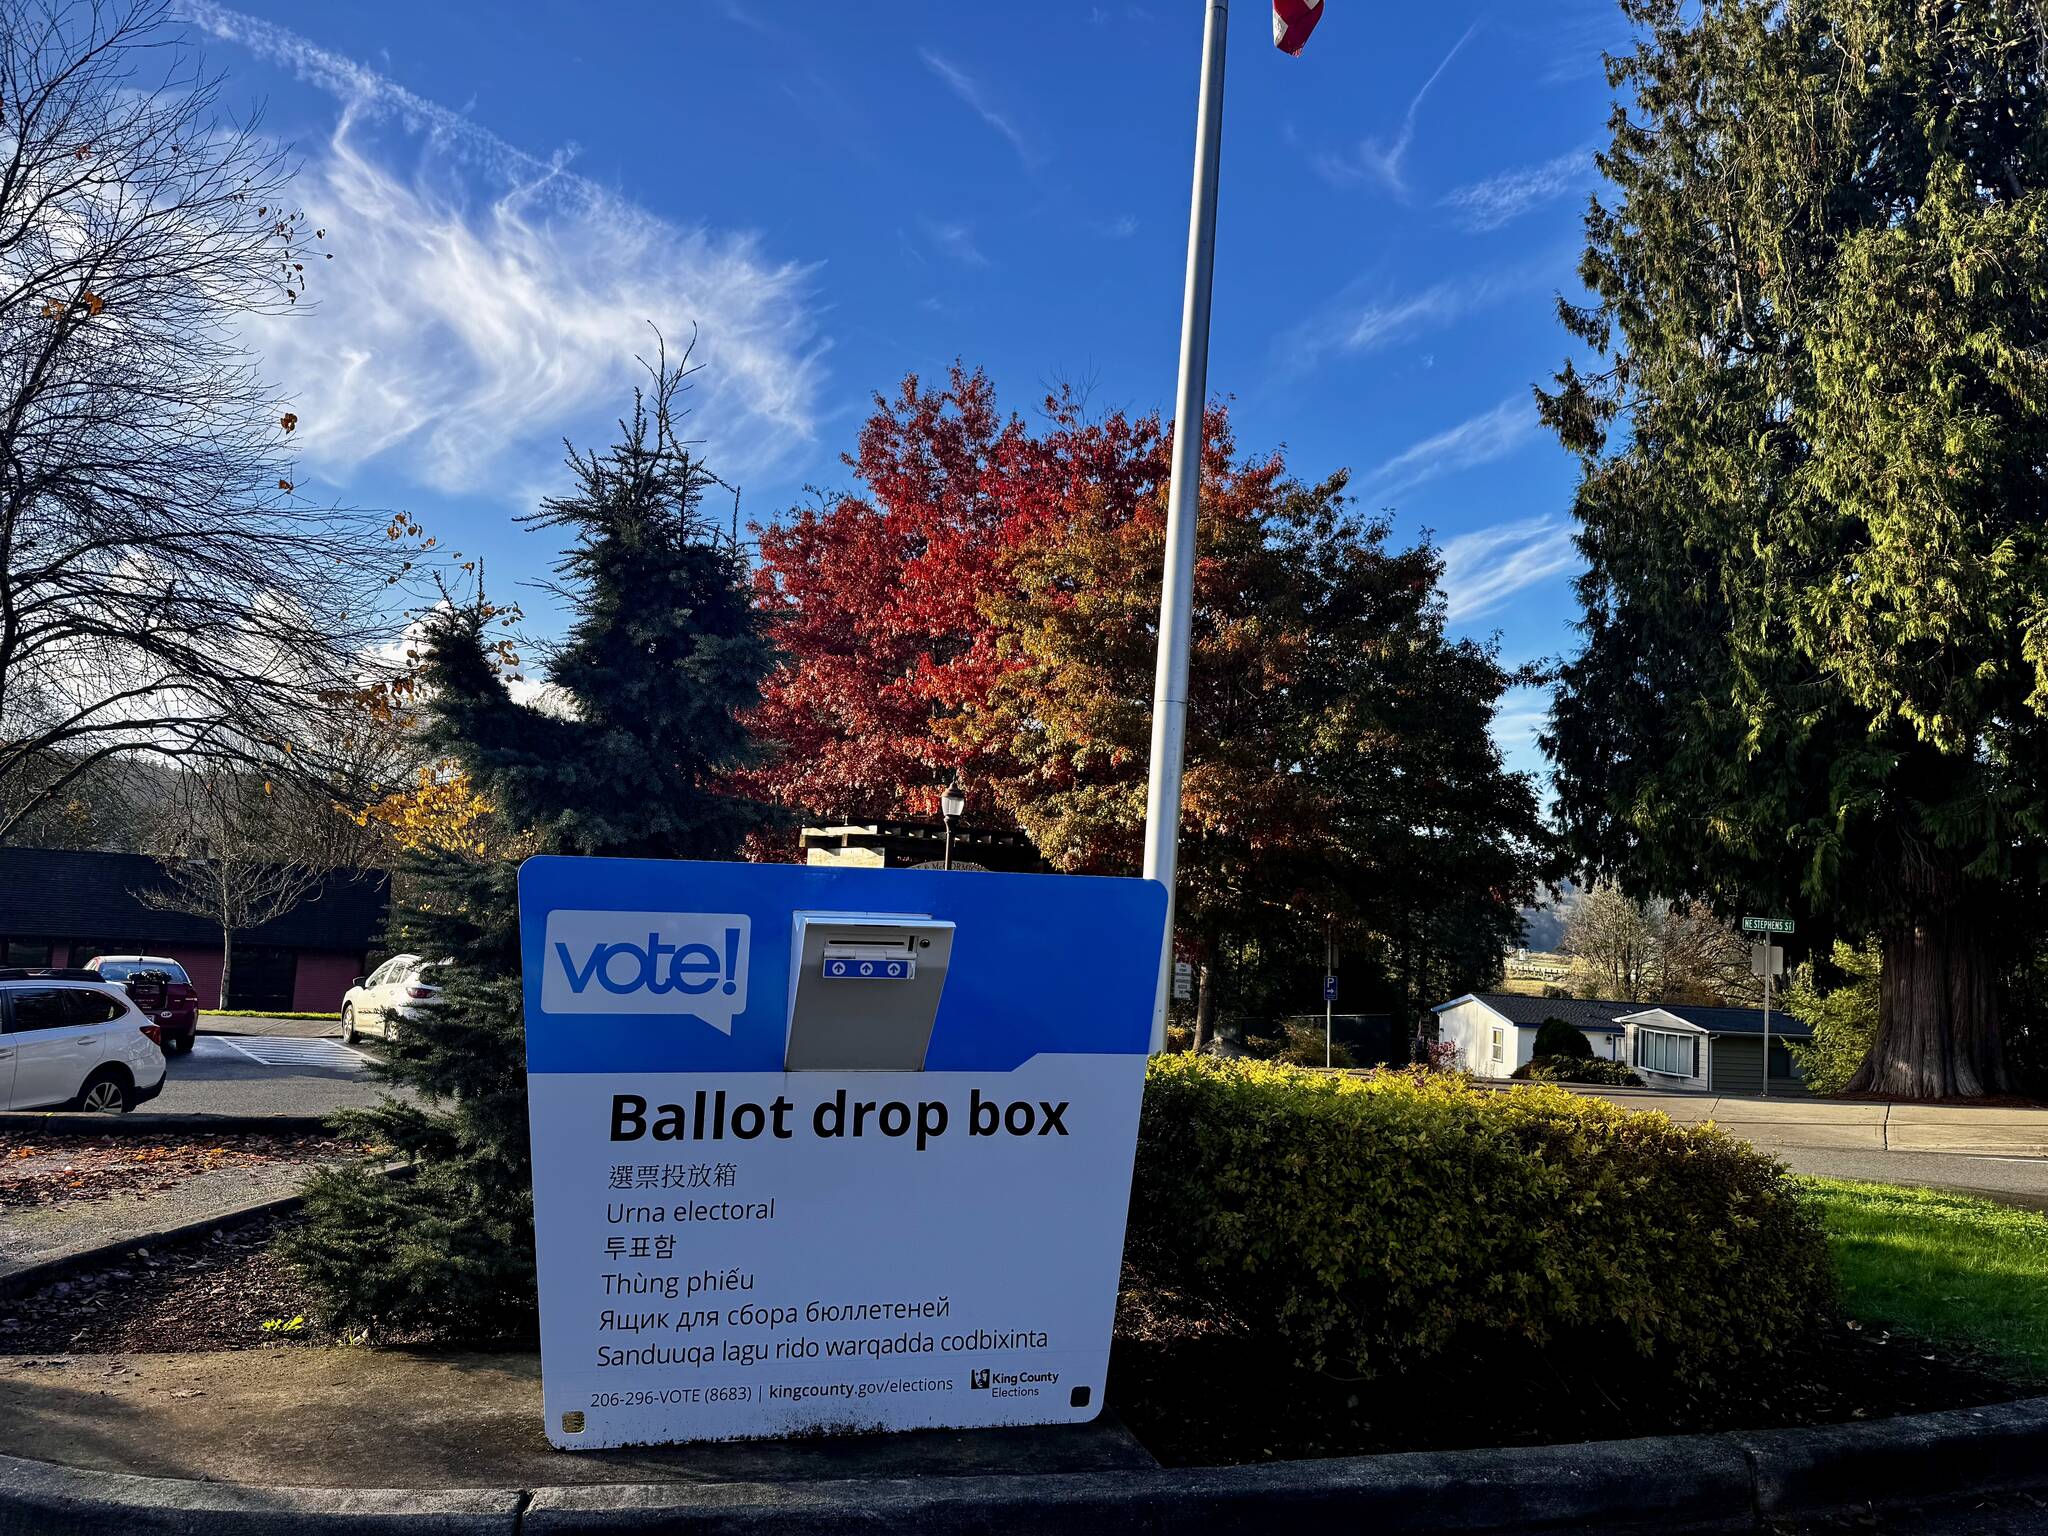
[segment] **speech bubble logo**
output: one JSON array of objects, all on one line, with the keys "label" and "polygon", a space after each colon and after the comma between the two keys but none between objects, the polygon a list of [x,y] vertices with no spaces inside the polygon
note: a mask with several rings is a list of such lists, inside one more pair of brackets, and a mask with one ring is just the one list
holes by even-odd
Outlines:
[{"label": "speech bubble logo", "polygon": [[745,914],[574,910],[551,911],[546,926],[540,1009],[552,1014],[668,1015],[691,1018],[730,1036],[736,1016],[746,1008],[751,922]]}]

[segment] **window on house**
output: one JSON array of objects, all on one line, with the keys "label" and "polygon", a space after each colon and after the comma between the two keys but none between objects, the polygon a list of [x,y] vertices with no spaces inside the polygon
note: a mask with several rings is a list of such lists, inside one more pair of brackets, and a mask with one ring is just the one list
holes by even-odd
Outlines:
[{"label": "window on house", "polygon": [[1491,1030],[1490,1056],[1492,1061],[1501,1063],[1504,1059],[1504,1029],[1496,1027]]},{"label": "window on house", "polygon": [[1645,1070],[1679,1076],[1695,1077],[1695,1042],[1693,1037],[1673,1032],[1639,1028],[1637,1032],[1637,1064]]}]

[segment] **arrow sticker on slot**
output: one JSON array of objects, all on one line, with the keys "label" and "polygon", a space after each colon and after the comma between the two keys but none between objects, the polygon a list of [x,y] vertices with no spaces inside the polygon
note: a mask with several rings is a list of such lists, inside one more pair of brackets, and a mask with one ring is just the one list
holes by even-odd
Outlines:
[{"label": "arrow sticker on slot", "polygon": [[826,979],[905,981],[915,977],[915,960],[910,958],[875,959],[853,958],[829,955],[822,960],[822,976]]}]

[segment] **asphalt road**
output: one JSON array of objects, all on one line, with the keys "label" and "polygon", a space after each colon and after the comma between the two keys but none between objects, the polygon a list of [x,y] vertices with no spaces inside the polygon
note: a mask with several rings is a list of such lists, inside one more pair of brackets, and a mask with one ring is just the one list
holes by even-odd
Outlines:
[{"label": "asphalt road", "polygon": [[2048,1210],[2048,1159],[1999,1157],[1940,1153],[1772,1147],[1759,1138],[1749,1137],[1754,1143],[1775,1154],[1797,1173],[1836,1178],[1924,1186],[1981,1194],[2034,1209]]},{"label": "asphalt road", "polygon": [[[323,1115],[336,1109],[372,1105],[385,1091],[370,1072],[378,1047],[374,1041],[343,1048],[334,1036],[335,1025],[301,1022],[291,1031],[258,1032],[272,1020],[202,1020],[203,1027],[238,1026],[233,1033],[202,1033],[192,1053],[172,1059],[166,1090],[137,1114]],[[1974,1155],[1945,1152],[1813,1145],[1810,1125],[1759,1121],[1723,1124],[1723,1128],[1780,1157],[1797,1173],[1924,1186],[1979,1193],[2048,1211],[2048,1158]],[[1648,1095],[1627,1095],[1628,1107],[1683,1107],[1682,1101],[1649,1102]]]}]

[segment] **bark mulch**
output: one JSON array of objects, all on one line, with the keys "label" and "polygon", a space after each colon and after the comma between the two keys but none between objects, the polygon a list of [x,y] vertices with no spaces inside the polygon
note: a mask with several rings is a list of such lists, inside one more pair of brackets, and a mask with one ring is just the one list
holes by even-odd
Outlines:
[{"label": "bark mulch", "polygon": [[353,1143],[325,1134],[284,1135],[253,1133],[201,1136],[178,1134],[140,1141],[133,1135],[74,1136],[69,1133],[47,1138],[0,1133],[0,1208],[57,1205],[124,1195],[144,1196],[171,1190],[188,1177],[207,1172],[281,1162],[329,1162],[357,1155],[360,1149]]},{"label": "bark mulch", "polygon": [[1543,1444],[1845,1422],[2013,1400],[2033,1389],[1979,1361],[1873,1327],[1836,1322],[1801,1357],[1777,1361],[1705,1399],[1647,1391],[1642,1374],[1594,1349],[1518,1353],[1494,1340],[1466,1355],[1441,1358],[1416,1369],[1366,1381],[1293,1367],[1271,1346],[1207,1312],[1190,1298],[1150,1287],[1127,1268],[1118,1310],[1108,1397],[1119,1416],[1168,1465],[1196,1465],[1490,1446]]},{"label": "bark mulch", "polygon": [[[1168,1465],[1224,1464],[1411,1450],[1564,1443],[1658,1434],[1830,1423],[2010,1400],[2027,1389],[1987,1365],[1876,1329],[1837,1323],[1802,1358],[1780,1361],[1708,1399],[1645,1395],[1634,1373],[1605,1371],[1572,1350],[1519,1358],[1495,1345],[1382,1379],[1359,1381],[1290,1366],[1279,1351],[1202,1309],[1192,1298],[1151,1288],[1127,1270],[1118,1315],[1108,1394],[1111,1408]],[[249,1349],[339,1342],[315,1317],[312,1294],[271,1247],[296,1217],[262,1218],[203,1239],[154,1247],[0,1305],[0,1354],[141,1353]]]}]

